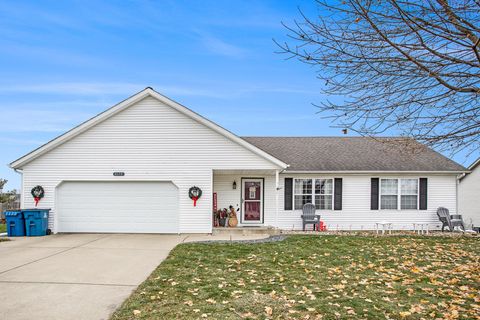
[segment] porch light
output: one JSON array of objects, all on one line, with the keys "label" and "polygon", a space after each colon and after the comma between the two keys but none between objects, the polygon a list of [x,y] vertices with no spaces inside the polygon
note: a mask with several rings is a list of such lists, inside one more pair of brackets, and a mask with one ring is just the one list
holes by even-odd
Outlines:
[{"label": "porch light", "polygon": [[234,190],[238,187],[237,186],[235,179],[232,185],[232,187]]}]

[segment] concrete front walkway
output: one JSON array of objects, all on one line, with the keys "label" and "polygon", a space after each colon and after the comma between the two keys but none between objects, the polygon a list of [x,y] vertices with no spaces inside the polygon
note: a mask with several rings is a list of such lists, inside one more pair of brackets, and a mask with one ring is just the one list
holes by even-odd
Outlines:
[{"label": "concrete front walkway", "polygon": [[164,235],[142,234],[64,234],[44,237],[20,238],[12,238],[12,241],[0,242],[0,318],[12,320],[25,319],[86,319],[90,320],[108,319],[111,314],[131,293],[168,255],[178,243],[208,240],[225,240],[256,239],[266,237],[266,235],[226,237],[219,237],[208,235]]}]

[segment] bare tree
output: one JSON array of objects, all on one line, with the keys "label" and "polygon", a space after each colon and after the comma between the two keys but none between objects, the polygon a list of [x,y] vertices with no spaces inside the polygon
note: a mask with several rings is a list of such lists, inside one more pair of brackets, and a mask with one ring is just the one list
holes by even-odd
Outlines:
[{"label": "bare tree", "polygon": [[8,181],[9,180],[5,179],[0,178],[0,204],[3,203],[7,203],[15,200],[16,195],[17,191],[15,189],[10,191],[4,192],[3,189],[6,184]]},{"label": "bare tree", "polygon": [[8,181],[8,180],[0,178],[0,194],[1,194],[5,185]]},{"label": "bare tree", "polygon": [[328,100],[318,105],[322,114],[332,118],[336,126],[351,129],[363,135],[378,135],[395,130],[441,150],[479,152],[480,141],[480,0],[449,1],[445,0],[347,0],[335,2],[318,0],[318,16],[310,17],[301,12],[301,20],[285,26],[289,31],[289,41],[282,43],[277,42],[283,53],[315,67],[319,79],[324,81],[323,92],[331,96]]}]

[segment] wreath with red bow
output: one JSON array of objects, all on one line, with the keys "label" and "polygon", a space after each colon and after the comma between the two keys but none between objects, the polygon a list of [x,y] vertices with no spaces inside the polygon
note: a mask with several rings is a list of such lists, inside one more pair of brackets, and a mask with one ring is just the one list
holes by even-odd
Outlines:
[{"label": "wreath with red bow", "polygon": [[198,187],[194,186],[189,189],[189,198],[193,200],[194,204],[195,207],[196,205],[197,200],[201,197],[202,193],[202,190]]},{"label": "wreath with red bow", "polygon": [[38,185],[31,189],[31,193],[33,197],[35,202],[35,206],[37,206],[39,201],[44,197],[45,193],[45,192],[42,186]]}]

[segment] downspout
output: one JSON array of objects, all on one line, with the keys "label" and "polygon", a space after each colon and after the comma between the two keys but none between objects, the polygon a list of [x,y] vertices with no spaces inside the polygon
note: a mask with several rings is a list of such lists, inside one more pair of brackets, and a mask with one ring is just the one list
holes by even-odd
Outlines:
[{"label": "downspout", "polygon": [[460,214],[458,210],[459,208],[459,188],[460,180],[467,175],[464,173],[460,175],[457,175],[456,180],[456,213],[457,215]]},{"label": "downspout", "polygon": [[24,208],[24,187],[23,170],[19,169],[13,168],[13,170],[21,175],[21,179],[20,194],[20,207],[23,208]]},{"label": "downspout", "polygon": [[275,184],[276,190],[275,188],[276,205],[275,222],[275,226],[278,230],[278,225],[279,203],[278,205],[279,197],[279,170],[275,170]]},{"label": "downspout", "polygon": [[287,168],[282,169],[281,171],[277,170],[275,172],[275,184],[276,190],[275,188],[276,195],[275,193],[276,199],[276,209],[275,222],[275,226],[278,230],[279,228],[278,224],[279,206],[278,202],[279,200],[279,192],[280,188],[279,183],[279,174],[285,171],[288,167],[290,165],[287,165]]}]

